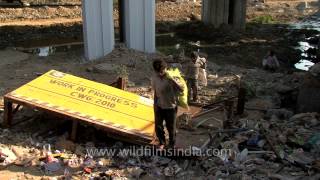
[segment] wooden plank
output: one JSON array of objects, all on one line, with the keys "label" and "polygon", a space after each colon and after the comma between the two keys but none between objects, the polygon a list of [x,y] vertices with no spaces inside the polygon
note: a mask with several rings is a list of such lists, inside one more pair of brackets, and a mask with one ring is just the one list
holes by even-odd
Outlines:
[{"label": "wooden plank", "polygon": [[210,108],[217,105],[218,104],[223,103],[228,100],[231,100],[237,98],[236,96],[231,96],[233,97],[229,97],[225,99],[214,102],[206,105],[202,106],[202,108]]},{"label": "wooden plank", "polygon": [[77,133],[78,121],[77,120],[73,120],[72,124],[71,139],[73,141],[77,140],[76,139]]},{"label": "wooden plank", "polygon": [[6,127],[10,127],[12,123],[13,114],[12,110],[13,112],[13,107],[11,106],[13,106],[12,102],[10,102],[5,96],[4,99],[4,117],[3,126]]},{"label": "wooden plank", "polygon": [[118,80],[117,88],[122,89],[120,90],[125,90],[126,88],[126,82],[125,78],[121,77],[119,77]]}]

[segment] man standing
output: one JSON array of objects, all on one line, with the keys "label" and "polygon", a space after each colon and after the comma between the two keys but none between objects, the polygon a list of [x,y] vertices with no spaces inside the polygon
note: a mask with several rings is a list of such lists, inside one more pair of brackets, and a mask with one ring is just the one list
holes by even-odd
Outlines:
[{"label": "man standing", "polygon": [[163,124],[164,120],[166,123],[166,127],[168,131],[169,135],[169,147],[175,147],[176,125],[176,119],[178,99],[178,94],[183,91],[183,86],[180,85],[168,76],[167,75],[166,70],[167,66],[166,62],[161,59],[158,59],[153,62],[154,75],[152,77],[151,84],[154,91],[154,101],[155,123],[155,131],[159,141],[160,147],[158,148],[163,149],[166,144],[164,128]]},{"label": "man standing", "polygon": [[198,85],[199,73],[201,65],[199,59],[198,61],[199,56],[197,52],[192,52],[191,55],[191,61],[189,62],[188,63],[186,67],[185,76],[187,80],[188,92],[188,98],[190,102],[191,97],[191,93],[192,93],[193,101],[196,102],[198,101]]}]

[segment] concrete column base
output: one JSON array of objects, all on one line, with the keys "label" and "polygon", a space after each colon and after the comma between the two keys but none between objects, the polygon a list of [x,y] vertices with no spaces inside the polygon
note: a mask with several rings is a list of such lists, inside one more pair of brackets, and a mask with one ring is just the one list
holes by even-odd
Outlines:
[{"label": "concrete column base", "polygon": [[113,0],[82,0],[82,10],[83,26],[84,42],[85,56],[87,60],[94,60],[102,57],[106,55],[112,51],[114,47],[114,32],[113,9]]},{"label": "concrete column base", "polygon": [[155,0],[124,0],[124,28],[124,40],[128,48],[130,48],[146,52],[151,53],[155,52]]}]

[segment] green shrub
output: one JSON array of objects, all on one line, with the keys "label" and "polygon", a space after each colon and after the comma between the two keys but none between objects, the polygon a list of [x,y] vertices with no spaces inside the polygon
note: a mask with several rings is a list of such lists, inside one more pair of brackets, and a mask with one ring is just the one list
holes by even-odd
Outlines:
[{"label": "green shrub", "polygon": [[124,65],[119,65],[116,69],[116,73],[118,77],[122,77],[128,79],[129,73],[126,66]]},{"label": "green shrub", "polygon": [[268,24],[275,23],[275,21],[271,15],[261,15],[263,16],[258,16],[251,21],[253,22],[263,24]]}]

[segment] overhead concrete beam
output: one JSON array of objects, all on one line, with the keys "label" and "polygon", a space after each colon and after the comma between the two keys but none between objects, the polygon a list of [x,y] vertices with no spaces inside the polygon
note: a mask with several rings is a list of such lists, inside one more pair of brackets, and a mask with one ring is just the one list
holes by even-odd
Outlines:
[{"label": "overhead concrete beam", "polygon": [[113,9],[113,0],[82,0],[82,10],[83,26],[84,42],[85,56],[87,60],[94,60],[102,57],[109,53],[113,50],[114,46],[114,32]]},{"label": "overhead concrete beam", "polygon": [[123,26],[124,34],[124,40],[128,48],[130,48],[146,52],[151,53],[155,52],[155,0],[124,0],[124,28]]}]

